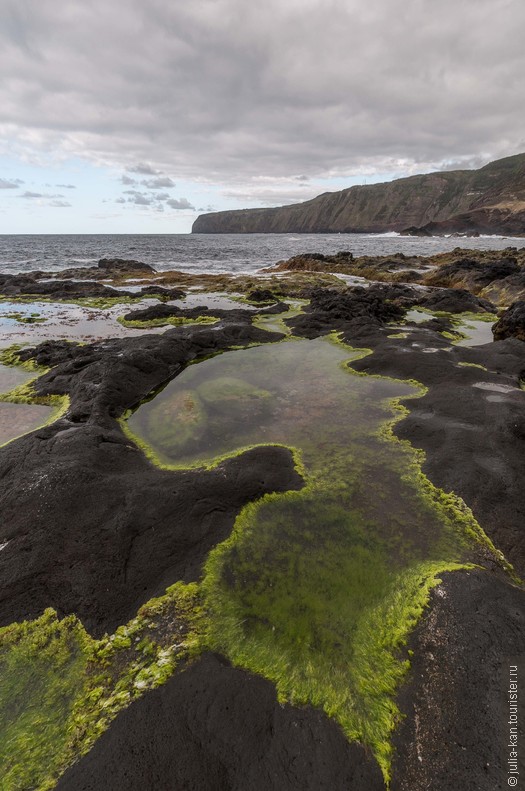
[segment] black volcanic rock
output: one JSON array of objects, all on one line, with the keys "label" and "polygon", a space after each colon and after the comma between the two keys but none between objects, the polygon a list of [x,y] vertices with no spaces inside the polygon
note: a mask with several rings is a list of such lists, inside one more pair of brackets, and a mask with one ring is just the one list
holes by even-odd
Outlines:
[{"label": "black volcanic rock", "polygon": [[122,272],[155,273],[155,269],[149,265],[132,259],[108,258],[99,259],[98,266],[99,268],[113,272],[117,271]]},{"label": "black volcanic rock", "polygon": [[[525,595],[523,590],[496,576],[479,570],[471,570],[443,574],[441,583],[431,591],[429,609],[408,642],[412,652],[409,684],[401,691],[398,703],[405,717],[394,736],[395,751],[392,772],[391,791],[458,790],[494,791],[507,786],[508,755],[502,746],[509,743],[509,707],[508,700],[509,666],[517,656],[523,656],[525,645]],[[520,771],[525,771],[525,756],[520,756]]]},{"label": "black volcanic rock", "polygon": [[157,296],[171,300],[178,300],[182,299],[186,296],[185,292],[177,288],[166,288],[161,286],[152,285],[141,288],[140,296]]},{"label": "black volcanic rock", "polygon": [[[386,294],[396,292],[396,286],[378,287],[373,286],[368,289],[355,287],[342,291],[324,288],[311,289],[310,304],[300,315],[286,321],[295,333],[303,337],[312,338],[337,330],[343,330],[351,321],[355,325],[362,325],[367,328],[380,327],[388,322],[400,320],[404,314],[404,308],[388,300]],[[406,293],[407,286],[401,288]]]},{"label": "black volcanic rock", "polygon": [[421,299],[419,306],[435,311],[441,311],[450,313],[475,312],[487,312],[494,313],[496,310],[495,306],[487,300],[481,299],[475,296],[465,289],[436,289]]},{"label": "black volcanic rock", "polygon": [[24,275],[14,275],[0,274],[0,293],[9,296],[31,295],[36,297],[41,296],[48,296],[58,299],[69,299],[130,296],[137,296],[130,292],[120,291],[96,282],[77,282],[66,280],[55,280],[43,281]]},{"label": "black volcanic rock", "polygon": [[120,714],[87,755],[67,771],[57,786],[57,791],[160,791],[166,789],[194,791],[366,791],[384,791],[385,786],[377,762],[360,744],[348,742],[338,725],[318,710],[278,703],[274,686],[266,680],[233,667],[218,655],[206,654],[184,671],[171,678],[166,684],[147,694]]},{"label": "black volcanic rock", "polygon": [[510,306],[499,320],[493,327],[493,334],[496,341],[511,337],[514,337],[525,342],[525,301],[517,301]]}]

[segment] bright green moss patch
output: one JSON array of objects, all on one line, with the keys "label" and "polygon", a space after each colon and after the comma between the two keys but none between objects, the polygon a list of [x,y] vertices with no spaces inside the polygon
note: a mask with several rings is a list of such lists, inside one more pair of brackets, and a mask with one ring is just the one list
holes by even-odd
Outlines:
[{"label": "bright green moss patch", "polygon": [[17,344],[16,344],[0,351],[0,363],[7,366],[16,366],[32,372],[45,373],[45,369],[38,366],[33,358],[26,361],[22,361],[19,356],[19,352],[23,347]]},{"label": "bright green moss patch", "polygon": [[215,324],[220,320],[216,317],[210,316],[202,316],[195,318],[190,318],[182,316],[174,316],[154,319],[146,321],[132,320],[127,320],[121,316],[116,319],[123,327],[142,329],[167,326],[171,325],[176,326],[203,324]]},{"label": "bright green moss patch", "polygon": [[165,682],[181,662],[191,659],[200,649],[199,636],[203,614],[197,586],[179,583],[168,589],[165,595],[144,605],[134,619],[111,635],[98,640],[91,638],[73,615],[59,621],[54,610],[48,610],[37,620],[15,624],[0,630],[0,764],[2,768],[1,788],[7,791],[47,790],[52,788],[66,767],[89,749],[119,711],[145,692]]},{"label": "bright green moss patch", "polygon": [[68,738],[68,727],[75,701],[83,692],[89,645],[89,639],[78,621],[72,616],[59,622],[53,610],[48,610],[36,621],[16,624],[0,630],[0,708],[2,715],[0,722],[0,765],[2,769],[2,787],[8,791],[16,789],[44,788],[43,779],[54,775],[63,759],[63,750]]}]

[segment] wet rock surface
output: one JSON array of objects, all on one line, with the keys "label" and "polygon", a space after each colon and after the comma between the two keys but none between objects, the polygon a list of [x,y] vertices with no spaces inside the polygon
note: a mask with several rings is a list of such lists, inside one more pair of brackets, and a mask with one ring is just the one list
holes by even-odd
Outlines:
[{"label": "wet rock surface", "polygon": [[[509,706],[508,702],[509,664],[516,659],[516,648],[525,642],[525,611],[523,607],[523,591],[492,575],[476,570],[443,574],[441,584],[432,590],[428,611],[410,639],[410,647],[414,652],[411,661],[410,680],[401,693],[398,703],[406,716],[394,738],[395,753],[391,791],[424,791],[430,788],[442,791],[455,791],[460,788],[493,791],[506,785],[509,732]],[[521,773],[525,765],[521,756]]]},{"label": "wet rock surface", "polygon": [[288,789],[295,791],[379,791],[385,788],[379,767],[361,745],[349,743],[335,722],[317,710],[278,704],[272,683],[234,668],[219,656],[208,654],[123,712],[86,757],[66,773],[57,786],[60,791],[96,791],[103,788],[109,791],[153,789],[185,789],[199,791],[282,791]]},{"label": "wet rock surface", "polygon": [[499,320],[493,327],[494,341],[503,340],[506,338],[513,337],[525,342],[525,301],[519,301],[512,304]]}]

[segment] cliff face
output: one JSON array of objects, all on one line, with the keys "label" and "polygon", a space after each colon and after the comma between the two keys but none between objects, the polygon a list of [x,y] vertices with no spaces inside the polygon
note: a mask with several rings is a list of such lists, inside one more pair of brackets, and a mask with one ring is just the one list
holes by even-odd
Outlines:
[{"label": "cliff face", "polygon": [[199,216],[193,225],[192,233],[277,233],[382,232],[424,228],[429,233],[447,233],[455,231],[493,233],[525,233],[525,153],[493,162],[478,170],[440,172],[400,179],[387,183],[353,187],[337,192],[323,194],[309,201],[277,208],[237,210],[212,213]]}]

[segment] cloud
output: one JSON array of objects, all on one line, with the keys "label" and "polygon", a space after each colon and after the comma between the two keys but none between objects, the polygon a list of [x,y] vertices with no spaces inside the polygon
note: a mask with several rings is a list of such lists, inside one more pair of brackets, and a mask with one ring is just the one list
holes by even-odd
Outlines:
[{"label": "cloud", "polygon": [[147,164],[138,164],[127,168],[128,172],[146,175],[153,175],[153,176],[157,175],[159,171],[158,171],[151,166]]},{"label": "cloud", "polygon": [[137,205],[144,206],[149,206],[151,205],[153,201],[149,198],[143,195],[137,195],[130,199],[130,203],[131,202]]},{"label": "cloud", "polygon": [[408,173],[449,166],[453,163],[483,162],[525,149],[525,103],[518,101],[525,71],[525,3],[515,0],[445,0],[432,4],[419,0],[405,0],[402,7],[388,0],[365,4],[356,0],[269,0],[263,5],[231,0],[190,4],[153,0],[146,7],[141,0],[127,0],[125,16],[116,0],[90,0],[84,4],[33,3],[29,14],[27,0],[4,0],[0,52],[2,121],[0,136],[11,149],[27,157],[46,151],[65,157],[79,157],[138,176],[161,178],[163,173],[177,173],[177,179],[220,184],[269,200],[268,189],[257,178],[322,179],[380,173]]},{"label": "cloud", "polygon": [[45,197],[44,194],[29,191],[25,191],[22,195],[18,196],[21,198],[28,199],[37,199]]},{"label": "cloud", "polygon": [[58,208],[62,208],[71,207],[72,204],[66,201],[58,200],[53,200],[55,201],[51,201],[48,205],[52,207]]},{"label": "cloud", "polygon": [[57,184],[55,186],[60,187],[58,188],[72,189],[76,189],[76,185],[70,184]]},{"label": "cloud", "polygon": [[153,179],[145,180],[141,181],[141,184],[151,189],[164,188],[172,188],[176,186],[175,182],[170,178],[166,176],[161,176]]},{"label": "cloud", "polygon": [[166,201],[166,205],[173,209],[178,210],[183,210],[187,209],[195,211],[195,207],[185,198],[181,198],[179,199],[170,199]]},{"label": "cloud", "polygon": [[23,183],[20,179],[11,180],[7,180],[0,178],[0,189],[15,189],[19,187]]},{"label": "cloud", "polygon": [[138,182],[134,179],[128,176],[124,175],[122,175],[120,180],[123,185],[128,185],[126,186],[134,185]]}]

